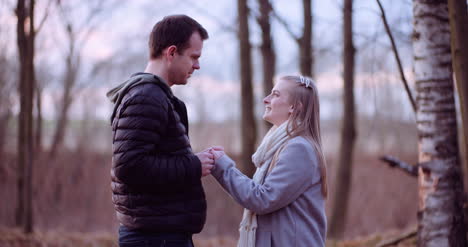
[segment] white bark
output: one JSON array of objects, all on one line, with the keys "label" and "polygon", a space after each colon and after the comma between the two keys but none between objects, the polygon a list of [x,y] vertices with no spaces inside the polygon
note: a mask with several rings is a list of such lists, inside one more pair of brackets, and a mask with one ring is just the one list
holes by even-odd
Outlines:
[{"label": "white bark", "polygon": [[432,247],[455,246],[466,246],[466,239],[462,208],[462,190],[461,171],[458,156],[458,151],[455,108],[450,49],[450,31],[447,1],[413,0],[414,24],[413,48],[414,52],[414,69],[417,91],[417,124],[419,136],[419,178],[418,246]]}]

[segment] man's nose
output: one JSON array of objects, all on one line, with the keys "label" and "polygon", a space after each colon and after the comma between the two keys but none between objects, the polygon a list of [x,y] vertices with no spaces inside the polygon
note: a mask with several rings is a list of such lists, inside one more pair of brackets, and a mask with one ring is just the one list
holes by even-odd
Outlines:
[{"label": "man's nose", "polygon": [[199,62],[197,62],[193,64],[193,69],[198,70],[200,69],[200,65]]}]

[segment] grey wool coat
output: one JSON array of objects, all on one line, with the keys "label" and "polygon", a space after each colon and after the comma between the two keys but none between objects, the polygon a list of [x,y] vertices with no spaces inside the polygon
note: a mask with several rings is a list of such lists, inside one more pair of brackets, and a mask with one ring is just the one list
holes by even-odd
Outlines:
[{"label": "grey wool coat", "polygon": [[327,225],[325,210],[325,200],[321,191],[320,170],[316,153],[310,143],[304,137],[295,137],[288,141],[283,151],[279,155],[276,165],[266,177],[263,184],[258,184],[243,174],[235,167],[235,163],[226,155],[216,160],[212,174],[225,190],[241,205],[257,214],[256,247],[325,247],[325,241]]}]

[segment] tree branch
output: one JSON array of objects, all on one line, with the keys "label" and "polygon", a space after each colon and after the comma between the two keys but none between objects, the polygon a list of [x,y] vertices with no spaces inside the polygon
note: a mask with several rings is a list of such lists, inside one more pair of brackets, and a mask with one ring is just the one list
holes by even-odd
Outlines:
[{"label": "tree branch", "polygon": [[49,14],[49,10],[53,0],[49,0],[46,7],[44,15],[39,24],[39,25],[35,31],[35,35],[37,35],[42,28],[44,24],[47,19]]},{"label": "tree branch", "polygon": [[300,37],[299,37],[293,32],[291,28],[285,20],[277,14],[275,10],[272,8],[271,14],[272,12],[273,18],[274,16],[277,20],[285,29],[296,42],[300,42]]},{"label": "tree branch", "polygon": [[94,27],[98,26],[98,22],[99,20],[98,18],[100,13],[102,13],[105,0],[97,0],[99,1],[95,2],[95,6],[91,6],[90,5],[88,14],[85,20],[81,25],[81,26],[77,25],[76,30],[77,33],[81,33],[84,29],[85,31],[83,32],[87,32],[84,36],[84,40],[86,40],[88,35],[93,31]]},{"label": "tree branch", "polygon": [[395,167],[399,168],[411,176],[416,177],[418,176],[418,170],[419,164],[415,165],[412,165],[404,162],[394,157],[386,155],[380,158],[381,161],[388,163],[389,166],[393,168]]},{"label": "tree branch", "polygon": [[237,34],[237,28],[232,25],[225,24],[221,19],[213,15],[207,11],[206,12],[206,8],[199,7],[199,6],[192,2],[189,2],[186,0],[181,1],[181,2],[189,6],[193,9],[211,19],[215,22],[220,26],[226,30],[234,33]]},{"label": "tree branch", "polygon": [[416,114],[417,106],[410,90],[406,79],[404,74],[400,57],[392,34],[387,21],[384,9],[380,1],[381,0],[376,0],[381,12],[381,16],[387,33],[391,42],[392,47],[398,67],[400,75],[401,78],[408,96],[413,108],[413,109]]},{"label": "tree branch", "polygon": [[395,238],[383,241],[376,246],[378,247],[384,247],[397,245],[399,243],[407,239],[415,237],[417,234],[417,230],[415,229],[413,230],[411,230],[411,231],[399,236],[395,237]]}]

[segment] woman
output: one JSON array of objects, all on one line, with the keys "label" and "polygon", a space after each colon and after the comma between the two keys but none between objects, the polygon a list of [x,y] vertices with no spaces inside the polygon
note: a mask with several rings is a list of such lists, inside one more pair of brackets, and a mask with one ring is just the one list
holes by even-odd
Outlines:
[{"label": "woman", "polygon": [[240,232],[239,247],[267,247],[271,246],[282,247],[304,246],[311,247],[325,246],[326,220],[324,204],[327,194],[325,162],[321,146],[319,118],[319,101],[316,87],[311,79],[301,76],[286,76],[280,78],[272,90],[271,94],[264,99],[265,111],[263,118],[273,125],[252,157],[257,169],[252,180],[235,168],[234,162],[222,151],[212,151],[215,157],[215,166],[212,171],[213,175],[225,190],[240,204],[245,208],[239,231]]}]

